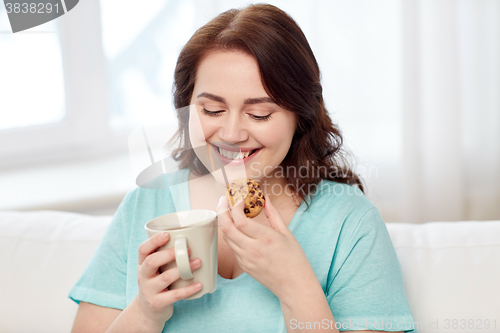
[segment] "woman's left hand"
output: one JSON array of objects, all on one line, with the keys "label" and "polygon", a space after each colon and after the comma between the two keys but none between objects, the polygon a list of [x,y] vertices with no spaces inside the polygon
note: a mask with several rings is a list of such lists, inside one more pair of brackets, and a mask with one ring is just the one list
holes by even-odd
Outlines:
[{"label": "woman's left hand", "polygon": [[244,213],[244,201],[238,202],[230,211],[226,197],[222,197],[219,202],[217,210],[219,224],[223,233],[223,237],[235,254],[238,263],[243,270],[271,291],[281,300],[294,293],[302,286],[307,285],[309,279],[316,278],[309,262],[301,247],[285,223],[279,212],[272,204],[268,196],[266,196],[264,211],[270,226],[264,225],[246,217]]}]

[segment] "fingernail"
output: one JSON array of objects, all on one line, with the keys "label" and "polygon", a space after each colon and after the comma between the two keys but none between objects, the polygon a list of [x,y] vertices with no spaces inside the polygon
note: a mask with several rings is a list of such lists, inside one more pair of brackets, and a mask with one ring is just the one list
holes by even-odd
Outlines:
[{"label": "fingernail", "polygon": [[195,289],[201,289],[202,288],[202,284],[203,283],[199,282],[195,284]]},{"label": "fingernail", "polygon": [[161,241],[162,240],[166,240],[168,238],[169,234],[166,232],[162,232],[160,236]]}]

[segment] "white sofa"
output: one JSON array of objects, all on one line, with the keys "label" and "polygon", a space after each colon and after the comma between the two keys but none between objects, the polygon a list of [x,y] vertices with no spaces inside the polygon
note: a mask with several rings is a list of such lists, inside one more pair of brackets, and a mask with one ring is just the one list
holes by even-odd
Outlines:
[{"label": "white sofa", "polygon": [[[484,222],[438,222],[418,225],[400,224],[387,224],[402,267],[406,289],[416,324],[420,333],[479,332],[500,332],[500,221]],[[42,211],[38,212],[0,212],[0,332],[5,333],[23,332],[53,333],[70,332],[77,305],[67,298],[67,294],[82,272],[92,255],[110,220],[110,216],[97,217],[63,212]]]}]

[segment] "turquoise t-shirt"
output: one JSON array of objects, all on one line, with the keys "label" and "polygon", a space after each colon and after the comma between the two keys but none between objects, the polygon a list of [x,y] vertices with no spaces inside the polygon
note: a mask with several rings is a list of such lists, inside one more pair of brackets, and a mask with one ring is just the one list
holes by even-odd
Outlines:
[{"label": "turquoise t-shirt", "polygon": [[[377,209],[356,187],[329,181],[320,181],[316,193],[309,202],[309,209],[303,200],[288,227],[303,249],[323,289],[339,330],[351,331],[364,329],[375,330],[417,332],[413,329],[413,320],[405,292],[399,262],[384,223]],[[132,301],[138,292],[137,276],[138,246],[147,239],[144,224],[155,217],[179,210],[189,209],[188,170],[181,170],[174,175],[177,179],[169,179],[179,184],[171,189],[158,190],[138,188],[129,193],[120,205],[92,260],[68,296],[76,302],[82,301],[112,308],[123,309]],[[326,328],[333,325],[329,321],[313,323],[293,321],[285,324],[278,298],[248,274],[244,273],[234,279],[228,279],[218,276],[216,291],[194,300],[182,300],[174,303],[174,315],[166,322],[163,332],[189,333],[202,332],[286,332],[286,325],[296,328]]]}]

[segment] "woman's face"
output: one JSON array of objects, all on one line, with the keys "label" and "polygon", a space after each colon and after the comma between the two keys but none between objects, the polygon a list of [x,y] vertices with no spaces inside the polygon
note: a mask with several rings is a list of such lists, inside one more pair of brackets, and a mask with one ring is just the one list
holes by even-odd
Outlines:
[{"label": "woman's face", "polygon": [[[230,168],[244,169],[248,178],[259,180],[266,176],[271,175],[273,170],[283,161],[290,147],[296,126],[296,119],[293,113],[282,108],[275,103],[265,91],[261,81],[258,65],[255,59],[246,53],[235,51],[212,51],[201,63],[198,69],[191,102],[190,130],[192,139],[196,140],[197,134],[192,132],[201,127],[203,138],[198,134],[198,143],[204,144],[209,143],[212,148],[213,158]],[[210,165],[206,159],[200,158],[209,171]]]}]

